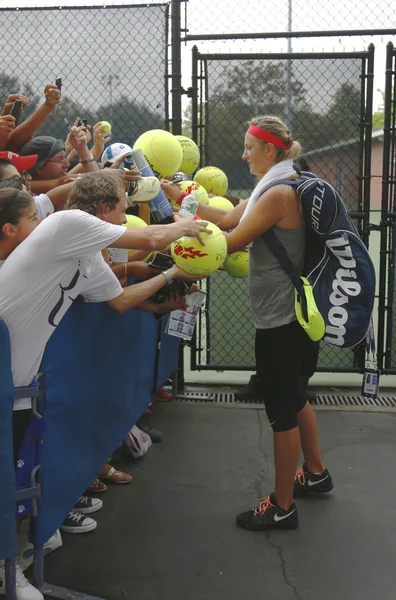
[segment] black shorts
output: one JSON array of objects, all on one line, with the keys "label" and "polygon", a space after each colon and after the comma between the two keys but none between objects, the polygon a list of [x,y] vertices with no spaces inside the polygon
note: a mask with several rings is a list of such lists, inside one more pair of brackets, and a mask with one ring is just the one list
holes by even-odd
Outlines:
[{"label": "black shorts", "polygon": [[305,333],[296,320],[287,325],[269,329],[257,329],[255,345],[256,365],[268,418],[272,428],[276,432],[289,431],[297,426],[297,414],[304,408],[306,401],[301,387],[303,363],[302,359]]},{"label": "black shorts", "polygon": [[19,453],[19,452],[22,447],[27,429],[32,416],[32,409],[26,409],[22,410],[13,410],[13,440],[14,460],[15,464]]}]

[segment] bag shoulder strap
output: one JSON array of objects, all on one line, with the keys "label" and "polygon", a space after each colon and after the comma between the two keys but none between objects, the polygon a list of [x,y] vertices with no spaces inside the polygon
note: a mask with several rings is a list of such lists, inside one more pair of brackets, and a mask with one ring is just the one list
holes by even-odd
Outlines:
[{"label": "bag shoulder strap", "polygon": [[279,261],[280,265],[289,277],[300,295],[303,313],[305,319],[308,320],[308,314],[304,288],[302,281],[290,259],[283,244],[276,235],[272,228],[261,234],[267,246],[275,258]]}]

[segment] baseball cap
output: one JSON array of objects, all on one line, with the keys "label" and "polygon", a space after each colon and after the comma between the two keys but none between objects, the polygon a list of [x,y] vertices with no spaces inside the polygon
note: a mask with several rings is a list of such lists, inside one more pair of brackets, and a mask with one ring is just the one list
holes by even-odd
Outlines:
[{"label": "baseball cap", "polygon": [[101,157],[101,165],[103,169],[106,163],[113,163],[116,158],[122,154],[129,153],[127,152],[132,152],[132,148],[128,145],[123,143],[113,143],[104,150]]},{"label": "baseball cap", "polygon": [[16,153],[8,151],[0,151],[0,159],[8,161],[12,163],[19,172],[29,171],[36,163],[38,159],[38,155],[37,154],[22,156]]},{"label": "baseball cap", "polygon": [[38,159],[35,165],[29,169],[29,173],[33,174],[53,156],[61,150],[65,150],[65,144],[63,140],[48,136],[37,136],[28,141],[21,149],[21,155],[25,156],[34,154],[38,155]]}]

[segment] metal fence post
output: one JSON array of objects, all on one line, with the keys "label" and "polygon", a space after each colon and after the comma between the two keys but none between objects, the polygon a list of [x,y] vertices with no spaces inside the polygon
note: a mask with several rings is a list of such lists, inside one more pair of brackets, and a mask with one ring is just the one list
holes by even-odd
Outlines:
[{"label": "metal fence post", "polygon": [[171,42],[172,48],[171,52],[172,60],[172,87],[171,91],[172,99],[172,121],[171,130],[173,134],[178,135],[182,134],[182,104],[181,100],[183,91],[182,85],[181,64],[181,9],[180,11],[181,0],[172,0],[171,5]]}]

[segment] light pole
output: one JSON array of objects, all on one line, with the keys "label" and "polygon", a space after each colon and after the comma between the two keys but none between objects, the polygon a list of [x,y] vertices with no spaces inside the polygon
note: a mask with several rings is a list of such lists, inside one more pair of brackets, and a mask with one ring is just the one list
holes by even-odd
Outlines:
[{"label": "light pole", "polygon": [[[290,55],[287,60],[286,69],[286,74],[285,113],[285,122],[290,131],[292,127],[293,116],[292,113],[293,98],[292,91],[292,61]],[[288,26],[287,30],[290,34],[292,31],[292,0],[288,0]],[[289,56],[292,52],[292,41],[291,37],[288,37],[287,50]]]},{"label": "light pole", "polygon": [[109,112],[109,121],[112,127],[113,123],[113,88],[117,81],[120,79],[118,75],[110,73],[110,74],[102,76],[101,80],[105,82],[105,85],[109,87],[109,103],[110,107]]}]

